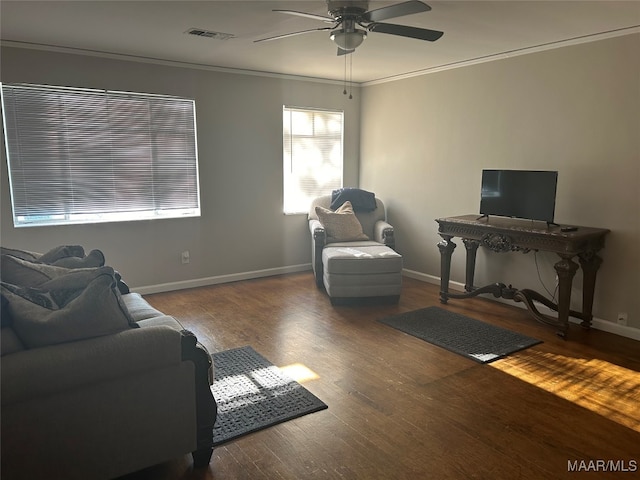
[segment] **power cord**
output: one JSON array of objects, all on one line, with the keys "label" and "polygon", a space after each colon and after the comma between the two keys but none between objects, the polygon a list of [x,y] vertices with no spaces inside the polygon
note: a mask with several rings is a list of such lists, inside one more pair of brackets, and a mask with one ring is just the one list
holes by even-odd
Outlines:
[{"label": "power cord", "polygon": [[556,303],[556,296],[558,289],[558,282],[556,282],[556,285],[553,293],[547,288],[543,281],[541,277],[537,254],[539,253],[536,249],[534,252],[534,259],[536,267],[538,278],[540,282],[540,283],[546,292],[551,296],[551,300]]}]

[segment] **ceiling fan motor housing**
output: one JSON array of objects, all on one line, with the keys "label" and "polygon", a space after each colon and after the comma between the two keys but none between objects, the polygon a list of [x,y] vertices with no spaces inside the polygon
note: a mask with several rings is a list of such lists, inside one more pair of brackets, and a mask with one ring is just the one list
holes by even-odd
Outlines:
[{"label": "ceiling fan motor housing", "polygon": [[337,19],[352,16],[359,16],[368,11],[368,0],[362,1],[358,0],[354,1],[334,0],[327,0],[328,14]]}]

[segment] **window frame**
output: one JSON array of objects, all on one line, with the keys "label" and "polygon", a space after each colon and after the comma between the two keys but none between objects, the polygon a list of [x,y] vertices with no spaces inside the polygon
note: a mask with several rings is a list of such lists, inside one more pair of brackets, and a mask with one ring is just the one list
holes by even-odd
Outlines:
[{"label": "window frame", "polygon": [[[317,196],[329,194],[335,189],[342,188],[344,180],[344,138],[345,116],[344,110],[283,105],[283,214],[288,215],[308,214],[311,200]],[[321,156],[320,167],[327,167],[335,161],[331,159],[336,153],[336,147],[321,145],[327,142],[340,142],[337,150],[339,154],[338,167],[332,170],[333,174],[339,174],[339,181],[327,181],[320,184],[316,191],[303,188],[298,188],[298,197],[306,196],[304,208],[302,204],[302,198],[292,199],[287,197],[295,194],[291,190],[295,176],[293,172],[296,162],[294,148],[295,137],[299,139],[317,140],[312,147],[316,149],[316,163]],[[339,132],[331,132],[320,134],[316,133],[317,126],[315,120],[315,115],[325,116],[324,123],[330,123],[330,116],[339,116],[340,127]],[[302,133],[294,134],[294,124],[292,117],[294,113],[311,114],[311,133]],[[321,182],[321,174],[315,170],[313,181]],[[287,132],[286,117],[289,113],[289,126]],[[308,164],[312,161],[307,161],[307,168],[313,168]],[[329,130],[329,126],[325,125],[325,129]],[[325,172],[331,168],[325,168]]]},{"label": "window frame", "polygon": [[135,221],[170,218],[197,217],[201,216],[199,170],[195,100],[174,96],[121,91],[18,83],[0,83],[4,137],[14,226],[18,228],[26,227]]}]

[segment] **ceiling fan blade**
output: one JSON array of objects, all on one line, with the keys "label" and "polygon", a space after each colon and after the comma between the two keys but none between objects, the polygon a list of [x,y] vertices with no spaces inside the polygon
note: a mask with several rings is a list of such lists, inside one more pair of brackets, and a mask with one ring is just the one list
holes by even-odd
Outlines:
[{"label": "ceiling fan blade", "polygon": [[367,29],[372,32],[389,34],[429,41],[435,41],[443,36],[443,32],[439,31],[407,26],[381,23],[375,23],[368,26]]},{"label": "ceiling fan blade", "polygon": [[337,55],[340,56],[346,55],[355,52],[355,49],[345,50],[338,48],[337,51]]},{"label": "ceiling fan blade", "polygon": [[366,12],[361,16],[364,21],[377,22],[388,19],[407,15],[431,10],[430,6],[418,0],[411,0],[404,2],[384,7]]},{"label": "ceiling fan blade", "polygon": [[303,12],[295,11],[291,10],[275,9],[272,11],[282,13],[309,18],[322,21],[326,23],[335,23],[335,18],[320,15]]},{"label": "ceiling fan blade", "polygon": [[254,43],[265,42],[289,37],[313,32],[320,31],[332,30],[334,27],[323,27],[321,28],[311,29],[279,35],[265,38],[256,40],[254,40]]}]

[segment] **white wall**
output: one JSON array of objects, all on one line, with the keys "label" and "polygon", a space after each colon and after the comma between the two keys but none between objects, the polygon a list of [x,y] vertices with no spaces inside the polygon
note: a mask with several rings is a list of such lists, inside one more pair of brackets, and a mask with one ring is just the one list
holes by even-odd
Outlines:
[{"label": "white wall", "polygon": [[[343,96],[339,85],[235,74],[16,48],[2,48],[0,77],[3,82],[27,82],[127,90],[180,95],[196,99],[203,214],[201,218],[127,223],[13,229],[4,148],[0,184],[2,244],[40,251],[61,243],[79,243],[88,248],[99,248],[134,287],[186,282],[212,277],[231,278],[245,272],[275,272],[307,266],[311,254],[305,216],[285,216],[281,213],[282,197],[281,150],[281,105],[345,109],[345,185],[357,185],[376,192],[386,202],[390,219],[396,226],[398,248],[405,256],[405,267],[435,280],[440,275],[436,217],[478,212],[481,168],[558,169],[559,175],[556,221],[609,228],[593,311],[598,318],[614,320],[618,311],[627,311],[632,326],[640,327],[640,112],[640,35],[632,35],[501,60],[364,88],[350,101]],[[500,281],[542,292],[533,255],[479,252],[476,285]],[[540,252],[537,257],[542,279],[551,290],[555,286],[554,255]],[[455,255],[451,280],[464,283],[464,248],[460,244]],[[579,309],[580,277],[574,283],[574,307]],[[191,265],[180,264],[180,251],[191,251]]]},{"label": "white wall", "polygon": [[[404,254],[406,268],[434,278],[441,274],[436,218],[474,213],[479,211],[480,180],[482,168],[559,170],[555,222],[608,228],[612,231],[601,254],[604,260],[597,280],[594,316],[614,322],[619,311],[629,312],[629,324],[640,328],[640,35],[636,34],[510,58],[363,88],[362,98],[360,187],[374,191],[388,203],[389,220],[395,225],[398,249]],[[499,254],[479,250],[475,284],[479,286],[499,281],[544,292],[537,275],[535,254]],[[537,259],[543,281],[551,291],[555,287],[554,254],[540,252]],[[452,268],[452,281],[464,283],[464,247],[459,240]],[[573,307],[580,310],[581,274],[574,280]]]},{"label": "white wall", "polygon": [[[26,49],[3,48],[1,52],[1,81],[6,82],[25,82],[177,95],[196,99],[202,218],[72,226],[13,228],[4,147],[1,175],[1,242],[3,246],[42,251],[59,244],[81,244],[87,249],[98,248],[104,252],[108,261],[134,287],[149,286],[202,279],[262,271],[275,272],[310,267],[310,236],[305,215],[284,216],[282,210],[282,105],[345,110],[345,185],[357,185],[359,164],[359,97],[356,90],[353,101],[342,96],[342,85],[219,72]],[[182,266],[180,256],[182,250],[190,250],[191,264]]]}]

